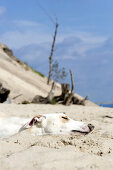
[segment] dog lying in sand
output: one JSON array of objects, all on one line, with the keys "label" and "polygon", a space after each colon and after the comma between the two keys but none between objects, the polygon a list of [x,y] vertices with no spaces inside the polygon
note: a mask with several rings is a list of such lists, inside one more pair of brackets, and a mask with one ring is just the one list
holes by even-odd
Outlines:
[{"label": "dog lying in sand", "polygon": [[[31,135],[35,135],[54,134],[70,134],[72,133],[79,132],[83,134],[87,134],[93,130],[94,126],[90,124],[86,125],[85,123],[78,121],[73,120],[63,113],[53,113],[49,114],[46,114],[38,115],[32,118],[33,119],[28,118],[18,117],[8,117],[5,115],[0,116],[0,139],[5,138],[6,138],[24,130],[28,132],[30,132]],[[26,123],[27,122],[29,123]]]},{"label": "dog lying in sand", "polygon": [[52,114],[46,114],[38,115],[32,118],[30,121],[20,128],[19,132],[26,130],[32,134],[35,135],[53,134],[68,134],[78,132],[85,134],[87,134],[93,130],[94,128],[95,127],[91,124],[86,125],[85,123],[78,121],[73,120],[70,118],[64,113],[54,113]]}]

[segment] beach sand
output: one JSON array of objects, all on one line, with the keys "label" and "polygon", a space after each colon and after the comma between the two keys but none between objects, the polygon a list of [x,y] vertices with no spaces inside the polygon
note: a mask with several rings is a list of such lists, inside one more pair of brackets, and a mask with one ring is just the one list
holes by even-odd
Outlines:
[{"label": "beach sand", "polygon": [[33,136],[29,134],[25,131],[12,136],[6,139],[0,140],[0,169],[3,170],[63,170],[87,170],[91,169],[108,170],[112,170],[113,168],[113,109],[111,108],[94,107],[86,106],[79,106],[71,105],[73,106],[51,105],[39,105],[31,104],[27,105],[7,104],[0,104],[0,115],[5,116],[14,116],[30,118],[38,114],[46,113],[61,112],[66,112],[69,117],[76,120],[83,121],[87,123],[91,123],[96,127],[90,134],[86,135],[75,134],[73,135],[53,135],[37,136]]}]

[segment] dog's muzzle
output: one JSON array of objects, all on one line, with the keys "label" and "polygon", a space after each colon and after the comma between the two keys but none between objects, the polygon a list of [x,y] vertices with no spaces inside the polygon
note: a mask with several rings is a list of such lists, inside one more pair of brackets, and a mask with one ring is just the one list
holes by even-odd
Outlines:
[{"label": "dog's muzzle", "polygon": [[86,134],[90,133],[94,128],[94,125],[90,124],[86,125],[88,126],[83,127],[83,129],[79,130],[72,130],[72,132],[77,132],[81,133]]},{"label": "dog's muzzle", "polygon": [[90,133],[94,128],[94,125],[90,124],[88,124],[88,128],[90,129]]}]

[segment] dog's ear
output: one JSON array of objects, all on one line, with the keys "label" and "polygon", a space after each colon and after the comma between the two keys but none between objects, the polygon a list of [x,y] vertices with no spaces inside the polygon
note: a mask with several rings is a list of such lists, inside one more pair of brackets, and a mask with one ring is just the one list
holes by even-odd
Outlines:
[{"label": "dog's ear", "polygon": [[26,123],[25,125],[20,128],[19,132],[24,130],[30,128],[37,123],[39,123],[43,121],[45,118],[46,120],[46,116],[40,115],[33,117],[30,122]]},{"label": "dog's ear", "polygon": [[19,130],[19,132],[20,132],[33,126],[36,122],[35,116],[30,122],[28,122],[22,126]]},{"label": "dog's ear", "polygon": [[29,126],[33,126],[37,121],[36,117],[35,117],[29,122]]},{"label": "dog's ear", "polygon": [[33,126],[34,124],[42,122],[45,118],[46,120],[46,117],[42,115],[39,115],[35,117],[29,122],[29,126]]}]

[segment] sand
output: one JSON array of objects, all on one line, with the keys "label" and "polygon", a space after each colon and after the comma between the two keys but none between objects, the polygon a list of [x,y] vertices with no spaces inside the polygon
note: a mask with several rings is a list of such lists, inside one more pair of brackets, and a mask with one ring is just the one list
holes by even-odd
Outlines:
[{"label": "sand", "polygon": [[28,105],[6,104],[0,104],[0,115],[10,116],[14,116],[30,118],[38,113],[44,114],[48,113],[57,112],[67,112],[68,116],[75,120],[84,121],[88,123],[92,123],[95,127],[95,128],[90,134],[86,135],[75,134],[73,135],[53,135],[37,136],[33,136],[29,134],[25,131],[12,136],[6,139],[0,140],[0,169],[3,170],[53,170],[87,170],[93,169],[104,170],[112,170],[113,168],[113,109],[111,108],[94,107],[86,106],[73,106],[51,105],[38,105],[32,104]]}]

